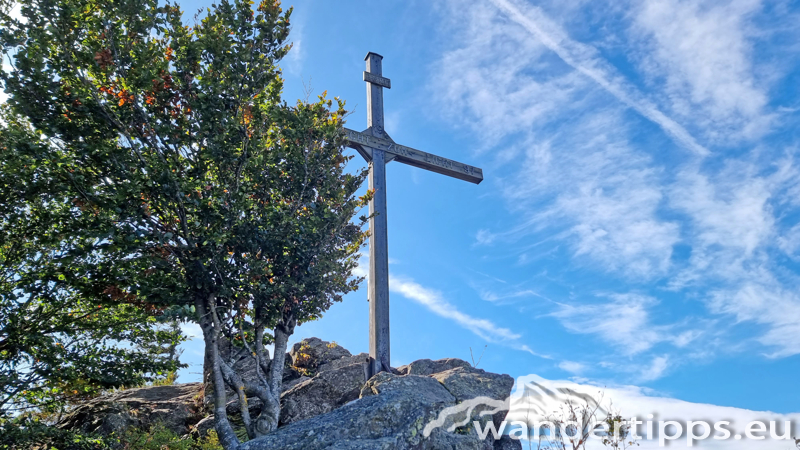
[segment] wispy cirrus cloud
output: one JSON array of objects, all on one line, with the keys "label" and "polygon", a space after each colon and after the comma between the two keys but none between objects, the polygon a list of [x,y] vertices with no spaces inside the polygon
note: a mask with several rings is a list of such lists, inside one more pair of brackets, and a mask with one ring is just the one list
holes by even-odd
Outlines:
[{"label": "wispy cirrus cloud", "polygon": [[747,171],[753,167],[733,167],[730,175],[721,177],[714,181],[708,176],[696,171],[680,172],[678,182],[673,187],[669,200],[676,209],[686,212],[690,216],[693,235],[700,247],[722,246],[735,248],[743,257],[749,257],[771,237],[774,231],[774,219],[769,202],[772,193],[768,181],[760,177],[749,177]]},{"label": "wispy cirrus cloud", "polygon": [[762,0],[742,0],[713,2],[649,0],[634,5],[634,19],[631,29],[635,38],[644,41],[637,54],[642,71],[650,80],[663,88],[663,94],[670,111],[680,117],[695,123],[692,127],[715,141],[728,142],[743,138],[757,138],[768,132],[776,115],[765,110],[768,98],[764,83],[755,72],[752,54],[754,45],[748,38],[759,32],[747,20],[764,6]]},{"label": "wispy cirrus cloud", "polygon": [[708,150],[701,145],[679,124],[662,112],[619,75],[616,69],[602,58],[594,47],[573,40],[539,8],[516,0],[491,0],[494,5],[505,13],[509,19],[517,23],[571,67],[592,80],[622,103],[633,109],[660,127],[670,136],[683,146],[699,155],[708,155]]},{"label": "wispy cirrus cloud", "polygon": [[579,375],[585,372],[587,368],[585,364],[572,361],[563,361],[558,364],[559,368],[567,372],[571,373],[575,375]]},{"label": "wispy cirrus cloud", "polygon": [[639,376],[642,381],[652,381],[662,377],[668,369],[670,360],[669,356],[658,356],[653,358],[649,365],[645,367],[640,371]]},{"label": "wispy cirrus cloud", "polygon": [[[638,380],[655,380],[700,351],[683,352],[688,343],[725,352],[756,349],[773,358],[800,354],[794,315],[780,311],[800,310],[800,303],[792,288],[800,282],[797,268],[785,262],[800,259],[800,172],[795,167],[798,143],[784,122],[793,109],[775,105],[800,103],[796,90],[777,100],[771,90],[798,66],[785,58],[800,53],[785,37],[799,33],[786,30],[770,49],[770,60],[763,54],[763,39],[778,32],[764,28],[766,3],[756,0],[709,0],[577,3],[494,0],[480,4],[451,0],[447,4],[454,44],[442,56],[430,84],[450,123],[471,129],[480,139],[479,153],[494,151],[493,184],[515,220],[501,229],[483,227],[475,234],[476,249],[496,253],[505,250],[522,262],[521,247],[537,249],[544,241],[569,251],[549,260],[563,274],[564,296],[545,294],[556,303],[536,303],[536,308],[548,310],[570,333],[591,335],[641,360],[636,369]],[[483,299],[515,306],[527,297],[507,297],[514,290],[478,289]],[[595,276],[618,287],[603,297],[590,287]],[[673,322],[654,322],[654,310],[672,310]],[[620,317],[597,319],[609,307],[618,308]],[[509,281],[516,285],[535,285],[532,279]],[[589,18],[579,15],[588,7],[594,12]],[[755,313],[760,307],[771,309],[771,313]]]},{"label": "wispy cirrus cloud", "polygon": [[[577,256],[587,256],[600,262],[607,268],[634,277],[652,278],[663,275],[669,268],[673,245],[679,240],[678,226],[659,216],[659,208],[664,200],[663,171],[653,164],[651,156],[631,147],[624,103],[609,103],[607,93],[590,78],[551,56],[552,50],[531,35],[530,31],[509,19],[503,10],[491,5],[482,4],[454,13],[465,34],[460,47],[443,55],[441,67],[434,78],[435,90],[442,105],[464,105],[460,108],[443,108],[459,124],[468,126],[485,140],[512,139],[498,154],[500,164],[512,162],[519,170],[506,174],[499,182],[504,197],[521,216],[522,222],[506,231],[479,230],[475,242],[480,245],[511,241],[549,227],[554,223],[567,224],[570,228],[556,232],[572,241]],[[602,68],[594,52],[586,50],[587,64]],[[576,45],[559,34],[558,46]]]},{"label": "wispy cirrus cloud", "polygon": [[800,258],[800,223],[792,227],[781,236],[777,240],[779,247],[789,256],[793,258]]},{"label": "wispy cirrus cloud", "polygon": [[520,341],[523,335],[508,328],[501,326],[490,320],[473,316],[462,311],[444,298],[440,292],[423,286],[409,279],[400,277],[390,277],[390,290],[422,305],[435,314],[441,317],[455,322],[475,334],[488,341],[505,345],[541,358],[550,359],[550,356],[536,352],[528,345]]},{"label": "wispy cirrus cloud", "polygon": [[526,298],[535,297],[550,301],[548,298],[531,289],[512,290],[510,291],[499,293],[491,290],[478,288],[478,293],[481,299],[487,301],[495,303],[502,302],[507,302]]},{"label": "wispy cirrus cloud", "polygon": [[442,297],[441,293],[423,286],[410,280],[393,277],[390,281],[390,290],[398,293],[424,306],[436,315],[452,320],[483,338],[493,342],[518,340],[522,336],[507,328],[497,325],[489,320],[474,317],[461,311]]},{"label": "wispy cirrus cloud", "polygon": [[792,256],[797,225],[781,225],[780,215],[797,214],[786,196],[800,176],[790,158],[773,162],[770,172],[766,172],[752,161],[730,161],[723,170],[711,175],[692,170],[681,174],[669,195],[671,204],[690,217],[686,225],[693,251],[685,266],[671,277],[669,284],[670,289],[699,292],[710,313],[734,319],[727,327],[734,328],[741,323],[753,323],[761,325],[764,331],[744,339],[763,344],[762,353],[774,357],[785,357],[800,354],[800,328],[796,326],[800,318],[794,311],[800,311],[800,298],[793,289],[800,281],[800,275],[779,261],[780,252]]},{"label": "wispy cirrus cloud", "polygon": [[768,331],[756,337],[756,340],[768,348],[767,356],[774,358],[787,357],[800,354],[800,297],[795,290],[790,290],[771,280],[764,284],[748,280],[736,289],[714,291],[710,293],[709,306],[713,313],[732,315],[739,322],[753,322],[759,324],[766,325]]},{"label": "wispy cirrus cloud", "polygon": [[607,294],[608,301],[582,304],[560,304],[557,310],[549,314],[561,322],[563,326],[574,333],[595,335],[605,342],[615,347],[624,355],[633,356],[649,350],[657,344],[666,342],[678,347],[684,347],[698,337],[696,332],[684,330],[677,324],[656,324],[651,321],[651,310],[660,303],[657,299],[639,294]]},{"label": "wispy cirrus cloud", "polygon": [[[432,313],[447,320],[453,321],[457,324],[489,342],[498,343],[520,350],[535,356],[546,358],[551,357],[536,352],[529,346],[521,342],[523,335],[488,319],[478,317],[464,312],[444,298],[441,292],[422,285],[407,277],[390,274],[389,287],[390,291],[400,295],[423,306]],[[354,275],[368,278],[369,257],[367,252],[361,252],[359,259],[359,263],[354,271]]]},{"label": "wispy cirrus cloud", "polygon": [[[661,217],[660,210],[665,200],[663,169],[653,165],[652,158],[634,149],[626,135],[627,129],[619,110],[603,107],[600,111],[583,113],[581,120],[553,136],[545,149],[535,145],[527,151],[520,170],[510,177],[503,187],[504,194],[526,217],[526,226],[515,230],[517,236],[538,229],[567,226],[565,237],[572,241],[576,259],[587,257],[602,264],[605,269],[621,273],[629,277],[649,279],[666,274],[670,267],[673,246],[681,239],[677,223]],[[569,152],[557,151],[569,148]]]}]

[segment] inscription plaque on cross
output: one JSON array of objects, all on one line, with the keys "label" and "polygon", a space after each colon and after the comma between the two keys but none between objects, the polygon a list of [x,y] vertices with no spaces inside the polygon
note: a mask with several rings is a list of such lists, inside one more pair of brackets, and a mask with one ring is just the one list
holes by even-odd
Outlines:
[{"label": "inscription plaque on cross", "polygon": [[372,52],[366,55],[366,70],[363,74],[367,89],[368,128],[362,132],[345,128],[347,146],[353,148],[361,154],[369,164],[369,189],[375,191],[369,204],[370,220],[368,296],[369,304],[369,346],[370,364],[368,370],[368,378],[381,371],[390,371],[388,240],[387,230],[386,163],[396,161],[477,184],[483,180],[483,172],[479,168],[395,143],[384,130],[383,88],[391,89],[391,81],[382,75],[382,56]]}]

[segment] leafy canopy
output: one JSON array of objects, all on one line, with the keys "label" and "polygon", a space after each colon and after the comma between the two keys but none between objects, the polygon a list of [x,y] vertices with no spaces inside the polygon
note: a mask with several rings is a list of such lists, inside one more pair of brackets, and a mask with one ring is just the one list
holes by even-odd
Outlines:
[{"label": "leafy canopy", "polygon": [[38,168],[37,155],[45,152],[47,144],[35,135],[29,125],[3,108],[0,112],[0,234],[0,367],[0,415],[15,414],[35,409],[41,412],[58,410],[66,404],[95,395],[103,390],[126,385],[138,385],[175,370],[180,366],[177,359],[152,349],[175,346],[183,339],[179,330],[166,330],[153,314],[138,307],[83,295],[70,285],[72,258],[85,246],[85,237],[74,230],[74,206],[70,198],[57,194],[65,189],[57,178],[41,176],[50,168]]},{"label": "leafy canopy", "polygon": [[342,151],[344,102],[321,95],[316,102],[299,101],[292,106],[281,100],[282,81],[277,62],[287,54],[290,10],[283,11],[278,1],[264,1],[255,6],[247,0],[221,1],[186,25],[178,5],[149,0],[35,0],[22,5],[23,21],[0,15],[0,44],[13,69],[0,75],[10,108],[6,113],[2,149],[4,193],[1,224],[3,236],[17,235],[18,242],[3,246],[4,300],[19,315],[26,316],[28,300],[96,325],[107,319],[120,326],[107,336],[113,340],[137,340],[154,314],[200,321],[210,349],[221,335],[248,349],[268,373],[270,360],[264,348],[280,330],[283,342],[297,323],[315,319],[362,281],[351,275],[366,234],[362,229],[366,218],[352,219],[371,197],[354,195],[365,178],[364,170],[349,174]]}]

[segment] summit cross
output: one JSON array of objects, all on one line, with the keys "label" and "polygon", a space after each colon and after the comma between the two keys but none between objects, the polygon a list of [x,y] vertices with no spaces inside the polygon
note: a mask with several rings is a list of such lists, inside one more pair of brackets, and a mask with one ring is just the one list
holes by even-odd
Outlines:
[{"label": "summit cross", "polygon": [[347,146],[353,148],[361,154],[369,164],[369,189],[373,191],[373,197],[369,204],[370,221],[368,296],[369,304],[369,347],[370,363],[368,369],[368,377],[390,369],[389,292],[386,178],[385,164],[396,161],[477,184],[483,181],[483,172],[479,168],[395,143],[384,130],[383,97],[383,88],[391,89],[391,80],[382,76],[382,56],[372,52],[366,55],[366,70],[363,74],[367,89],[368,128],[362,132],[345,128]]}]

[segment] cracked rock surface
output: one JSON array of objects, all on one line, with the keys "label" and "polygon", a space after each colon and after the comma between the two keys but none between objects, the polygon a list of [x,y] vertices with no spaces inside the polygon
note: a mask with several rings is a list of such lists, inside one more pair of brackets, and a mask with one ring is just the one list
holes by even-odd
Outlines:
[{"label": "cracked rock surface", "polygon": [[[473,368],[467,361],[451,358],[434,361],[425,359],[365,379],[366,354],[353,355],[337,344],[311,338],[295,344],[289,354],[281,399],[280,425],[277,430],[265,436],[242,444],[241,450],[293,449],[302,450],[404,450],[408,449],[451,450],[521,450],[521,443],[506,437],[495,441],[491,433],[481,440],[473,425],[476,420],[483,430],[490,420],[498,427],[508,411],[508,401],[514,382],[512,377]],[[108,434],[121,432],[128,427],[146,427],[158,420],[181,436],[194,430],[202,435],[213,426],[213,418],[203,410],[202,382],[127,390],[87,402],[62,421],[61,427]],[[238,409],[232,396],[228,411],[234,415]],[[260,407],[256,401],[249,404],[252,414],[257,414]]]}]

